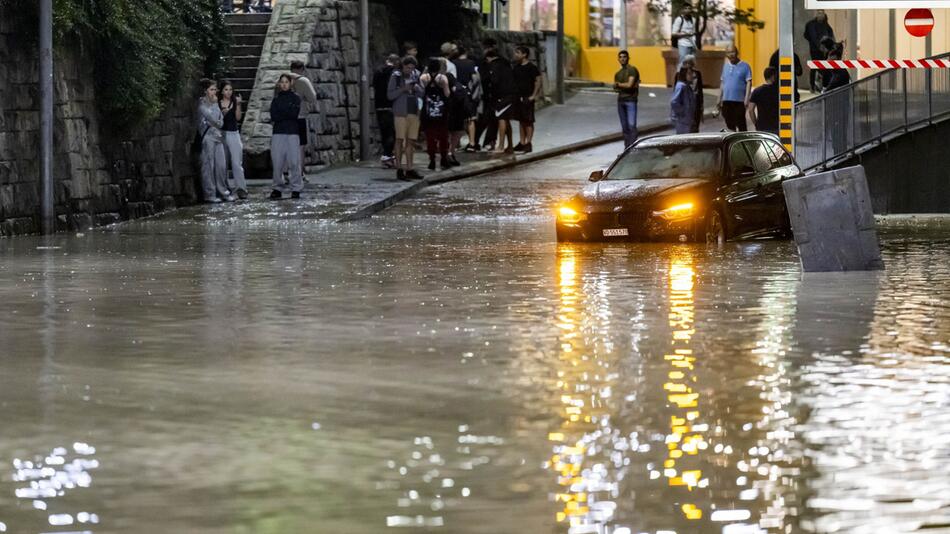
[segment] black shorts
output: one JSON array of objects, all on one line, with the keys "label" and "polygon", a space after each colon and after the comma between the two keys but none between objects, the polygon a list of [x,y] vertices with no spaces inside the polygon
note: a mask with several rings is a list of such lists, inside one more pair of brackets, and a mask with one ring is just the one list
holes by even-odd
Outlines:
[{"label": "black shorts", "polygon": [[298,118],[298,133],[300,140],[300,146],[304,146],[308,145],[308,131],[309,131],[307,119],[303,118]]},{"label": "black shorts", "polygon": [[519,101],[518,110],[518,121],[527,124],[533,124],[535,121],[535,102],[526,97],[522,97]]},{"label": "black shorts", "polygon": [[518,109],[519,107],[516,99],[511,98],[497,99],[493,106],[495,118],[499,120],[517,120],[518,116]]}]

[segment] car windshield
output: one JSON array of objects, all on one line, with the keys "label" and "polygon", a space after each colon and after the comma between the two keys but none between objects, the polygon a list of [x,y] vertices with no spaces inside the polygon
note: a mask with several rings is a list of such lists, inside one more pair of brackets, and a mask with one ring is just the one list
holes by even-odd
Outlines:
[{"label": "car windshield", "polygon": [[719,147],[711,146],[679,145],[637,147],[626,153],[609,172],[605,179],[615,180],[682,178],[711,178],[717,176],[720,171],[721,151]]}]

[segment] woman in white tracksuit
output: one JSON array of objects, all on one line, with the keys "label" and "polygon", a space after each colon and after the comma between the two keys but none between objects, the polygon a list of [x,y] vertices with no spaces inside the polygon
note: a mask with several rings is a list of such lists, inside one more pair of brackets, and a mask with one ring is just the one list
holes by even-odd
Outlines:
[{"label": "woman in white tracksuit", "polygon": [[239,126],[242,116],[242,99],[240,95],[234,95],[233,87],[230,81],[222,80],[219,84],[220,106],[223,117],[223,139],[227,157],[231,170],[235,190],[237,197],[243,200],[247,198],[247,189],[243,166],[243,146]]},{"label": "woman in white tracksuit", "polygon": [[201,169],[203,196],[205,203],[219,203],[224,200],[231,201],[236,200],[230,193],[227,186],[227,169],[222,135],[223,119],[217,96],[217,86],[212,80],[204,79],[200,82],[203,94],[198,107],[199,114],[198,133],[202,138]]}]

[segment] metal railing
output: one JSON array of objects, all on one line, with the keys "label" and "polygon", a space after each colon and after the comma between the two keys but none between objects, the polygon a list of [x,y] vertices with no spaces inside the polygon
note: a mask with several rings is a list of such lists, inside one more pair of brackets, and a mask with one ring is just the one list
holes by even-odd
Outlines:
[{"label": "metal railing", "polygon": [[[795,105],[795,157],[802,169],[807,171],[827,168],[898,135],[950,118],[950,69],[889,69]],[[949,53],[935,57],[942,58],[950,57]]]}]

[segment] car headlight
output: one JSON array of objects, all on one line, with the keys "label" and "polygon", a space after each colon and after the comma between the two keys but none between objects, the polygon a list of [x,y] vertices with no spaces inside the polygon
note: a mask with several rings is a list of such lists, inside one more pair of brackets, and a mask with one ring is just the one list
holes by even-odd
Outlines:
[{"label": "car headlight", "polygon": [[690,218],[694,216],[694,207],[693,203],[684,203],[661,210],[652,212],[653,216],[662,218],[669,221],[681,220]]},{"label": "car headlight", "polygon": [[586,215],[568,206],[560,206],[557,211],[557,216],[558,220],[564,223],[572,224],[577,223],[586,218]]}]

